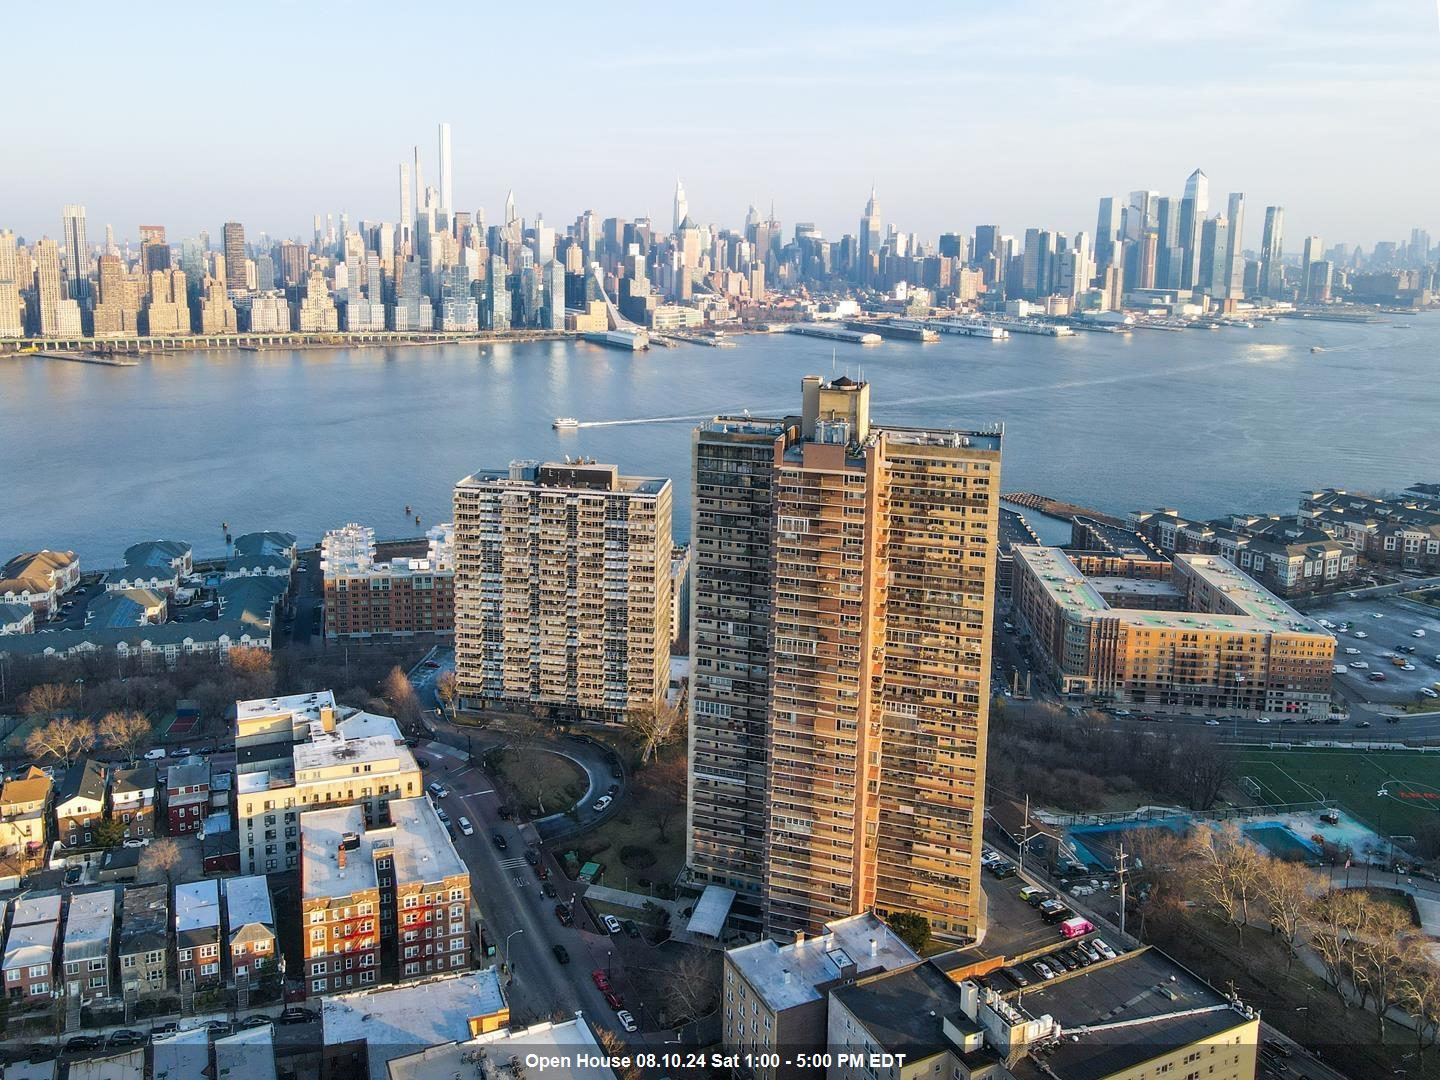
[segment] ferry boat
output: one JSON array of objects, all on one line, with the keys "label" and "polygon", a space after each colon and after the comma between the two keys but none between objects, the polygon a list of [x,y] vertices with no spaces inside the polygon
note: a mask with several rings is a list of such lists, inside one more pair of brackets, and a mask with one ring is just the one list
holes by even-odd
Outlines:
[{"label": "ferry boat", "polygon": [[1323,347],[1318,345],[1314,345],[1310,347],[1311,354],[1320,353],[1324,351]]},{"label": "ferry boat", "polygon": [[559,430],[576,429],[580,426],[578,419],[571,417],[561,417],[555,419],[552,424],[552,429]]}]

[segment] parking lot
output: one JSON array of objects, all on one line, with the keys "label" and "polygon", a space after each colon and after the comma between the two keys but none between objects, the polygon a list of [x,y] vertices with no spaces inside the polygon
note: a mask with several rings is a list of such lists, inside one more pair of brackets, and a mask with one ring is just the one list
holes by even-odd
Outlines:
[{"label": "parking lot", "polygon": [[[1306,614],[1332,623],[1337,640],[1336,665],[1345,667],[1345,673],[1336,675],[1337,686],[1352,700],[1388,705],[1414,705],[1421,702],[1440,702],[1420,692],[1440,680],[1440,611],[1427,610],[1422,604],[1395,596],[1369,598],[1340,598],[1309,609]],[[1391,659],[1396,656],[1415,668],[1406,672]],[[1372,681],[1370,675],[1382,671],[1386,679]],[[1358,663],[1367,665],[1362,668],[1351,666]],[[1425,632],[1416,638],[1416,630]],[[1340,629],[1348,623],[1349,630]]]}]

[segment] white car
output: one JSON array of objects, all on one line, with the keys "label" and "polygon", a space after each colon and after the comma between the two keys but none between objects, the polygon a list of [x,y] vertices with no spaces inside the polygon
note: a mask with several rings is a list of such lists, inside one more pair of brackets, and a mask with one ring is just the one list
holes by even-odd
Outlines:
[{"label": "white car", "polygon": [[449,792],[448,787],[437,781],[428,785],[428,789],[433,796],[437,799],[442,799],[448,796]]},{"label": "white car", "polygon": [[617,934],[622,932],[622,926],[619,920],[613,915],[607,914],[603,916],[602,921],[608,933],[613,934]]},{"label": "white car", "polygon": [[1214,718],[1210,718],[1205,720],[1205,726],[1220,726],[1220,721]]},{"label": "white car", "polygon": [[1415,665],[1409,662],[1399,665],[1399,669],[1407,672],[1416,670]]},{"label": "white car", "polygon": [[593,805],[592,810],[597,813],[602,812],[608,808],[613,799],[608,795],[602,797]]},{"label": "white car", "polygon": [[1371,613],[1371,617],[1374,619],[1379,619],[1383,618],[1383,613]]},{"label": "white car", "polygon": [[1042,961],[1036,960],[1032,965],[1035,971],[1046,981],[1052,980],[1056,977],[1055,973],[1049,965]]},{"label": "white car", "polygon": [[1368,634],[1363,631],[1358,630],[1354,632],[1354,637],[1359,639],[1363,639],[1368,638]]},{"label": "white car", "polygon": [[1429,698],[1440,698],[1440,693],[1429,687],[1423,687],[1419,689],[1421,694]]},{"label": "white car", "polygon": [[170,758],[182,758],[191,756],[192,752],[190,748],[186,747],[180,747],[170,751]]},{"label": "white car", "polygon": [[1344,651],[1346,655],[1359,655],[1362,653],[1360,649],[1353,647],[1346,647]]},{"label": "white car", "polygon": [[474,833],[473,827],[468,818],[462,816],[458,818],[458,826],[463,835],[470,836]]},{"label": "white car", "polygon": [[1100,955],[1108,960],[1115,958],[1116,954],[1112,947],[1102,940],[1095,938],[1091,942]]},{"label": "white car", "polygon": [[122,841],[122,847],[134,849],[147,847],[150,843],[149,838],[127,838]]},{"label": "white car", "polygon": [[1426,635],[1426,631],[1423,629],[1416,629],[1412,632],[1412,636],[1416,638],[1422,638]]},{"label": "white car", "polygon": [[143,756],[145,760],[152,761],[163,760],[167,755],[167,751],[163,748],[155,748],[146,752]]},{"label": "white car", "polygon": [[1271,723],[1271,720],[1267,717],[1261,716],[1256,718],[1256,723],[1259,724],[1267,725]]},{"label": "white car", "polygon": [[626,1032],[632,1033],[638,1031],[638,1026],[632,1014],[626,1010],[619,1010],[616,1014],[616,1018]]},{"label": "white car", "polygon": [[1368,669],[1368,662],[1361,660],[1357,661],[1353,661],[1349,663],[1349,668],[1360,670]]}]

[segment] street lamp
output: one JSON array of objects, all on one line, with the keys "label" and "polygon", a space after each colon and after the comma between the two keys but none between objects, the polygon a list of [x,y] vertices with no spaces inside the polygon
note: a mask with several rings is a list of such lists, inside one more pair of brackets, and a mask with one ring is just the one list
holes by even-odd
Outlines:
[{"label": "street lamp", "polygon": [[524,928],[520,928],[507,935],[504,949],[505,961],[512,979],[513,979],[515,969],[511,957],[510,943],[514,936],[524,933]]}]

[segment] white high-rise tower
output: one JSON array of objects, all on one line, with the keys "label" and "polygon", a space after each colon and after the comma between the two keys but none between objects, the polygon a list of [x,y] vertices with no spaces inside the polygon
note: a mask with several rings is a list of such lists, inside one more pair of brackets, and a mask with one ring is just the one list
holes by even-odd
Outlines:
[{"label": "white high-rise tower", "polygon": [[688,215],[688,201],[681,181],[677,178],[674,200],[672,232],[678,234],[680,226]]},{"label": "white high-rise tower", "polygon": [[399,178],[401,222],[401,237],[407,237],[411,234],[413,226],[412,194],[409,165],[402,162],[399,166]]},{"label": "white high-rise tower", "polygon": [[447,215],[453,214],[453,164],[451,144],[451,128],[449,123],[440,123],[439,130],[440,205]]}]

